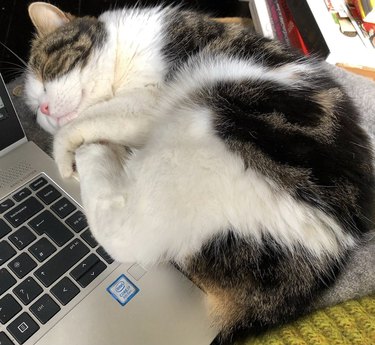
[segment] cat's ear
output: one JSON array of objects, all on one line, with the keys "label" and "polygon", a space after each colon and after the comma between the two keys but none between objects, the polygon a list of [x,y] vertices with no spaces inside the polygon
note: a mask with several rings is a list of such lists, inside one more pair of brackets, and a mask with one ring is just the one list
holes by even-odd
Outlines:
[{"label": "cat's ear", "polygon": [[71,14],[63,12],[58,8],[48,3],[40,2],[34,2],[29,5],[28,10],[30,18],[36,29],[39,36],[43,36],[55,30],[59,27],[64,25],[74,18]]}]

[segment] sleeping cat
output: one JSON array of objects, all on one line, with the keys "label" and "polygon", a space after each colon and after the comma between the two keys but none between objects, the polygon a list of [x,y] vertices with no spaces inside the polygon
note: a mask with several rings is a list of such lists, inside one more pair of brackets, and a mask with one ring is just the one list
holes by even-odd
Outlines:
[{"label": "sleeping cat", "polygon": [[289,321],[308,311],[313,300],[332,283],[372,226],[374,193],[372,154],[369,139],[359,124],[359,114],[350,99],[321,62],[301,56],[279,43],[258,36],[239,26],[220,23],[200,14],[169,7],[121,9],[105,12],[98,18],[90,17],[76,18],[48,4],[34,2],[28,10],[38,32],[32,45],[25,87],[28,105],[36,111],[38,124],[55,136],[53,154],[63,177],[71,177],[75,165],[80,178],[83,203],[93,235],[117,261],[136,262],[146,266],[170,260],[205,291],[212,320],[221,330],[219,340],[223,342],[242,331],[265,328]]}]

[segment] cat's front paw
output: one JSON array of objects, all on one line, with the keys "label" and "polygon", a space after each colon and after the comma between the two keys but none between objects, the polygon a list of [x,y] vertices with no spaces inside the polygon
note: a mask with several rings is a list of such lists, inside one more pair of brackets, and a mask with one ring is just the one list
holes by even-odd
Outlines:
[{"label": "cat's front paw", "polygon": [[108,142],[101,141],[97,143],[90,143],[82,145],[76,150],[75,154],[75,158],[77,170],[80,176],[84,169],[86,173],[94,173],[100,166],[100,170],[104,171],[106,168],[112,170],[117,169],[121,170],[121,163],[125,158],[127,152],[125,146],[115,144]]},{"label": "cat's front paw", "polygon": [[94,166],[102,163],[108,156],[109,151],[107,146],[103,144],[97,143],[91,143],[89,144],[81,145],[77,150],[75,155],[76,163],[77,170],[79,174],[82,174],[84,169],[92,172]]},{"label": "cat's front paw", "polygon": [[53,148],[53,155],[58,167],[60,173],[63,178],[68,178],[73,176],[75,172],[74,165],[75,167],[75,152],[77,148],[81,146],[84,141],[82,136],[79,131],[74,129],[68,126],[60,129],[55,136]]}]

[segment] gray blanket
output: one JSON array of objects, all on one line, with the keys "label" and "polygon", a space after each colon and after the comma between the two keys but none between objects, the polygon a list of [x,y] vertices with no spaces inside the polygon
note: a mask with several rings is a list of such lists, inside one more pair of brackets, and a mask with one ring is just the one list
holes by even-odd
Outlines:
[{"label": "gray blanket", "polygon": [[[375,235],[372,234],[365,245],[358,250],[350,261],[345,272],[339,278],[333,287],[324,293],[314,306],[315,308],[319,308],[331,305],[353,298],[357,298],[375,292]],[[375,145],[375,83],[369,80],[346,72],[336,67],[328,66],[327,67],[339,82],[343,84],[347,91],[363,114],[363,126],[369,133]],[[15,105],[26,132],[27,137],[38,145],[49,154],[51,148],[52,140],[51,136],[39,128],[29,110],[24,103],[21,96],[17,96],[13,95],[13,91],[16,86],[22,84],[22,79],[16,79],[8,85],[11,94]]]}]

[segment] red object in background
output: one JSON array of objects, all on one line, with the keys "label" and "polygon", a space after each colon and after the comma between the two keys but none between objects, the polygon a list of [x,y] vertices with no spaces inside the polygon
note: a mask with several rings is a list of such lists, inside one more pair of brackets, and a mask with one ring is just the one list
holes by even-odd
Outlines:
[{"label": "red object in background", "polygon": [[[355,8],[355,9],[359,19],[363,21],[365,19],[370,19],[369,17],[373,18],[373,15],[370,14],[374,11],[374,7],[373,0],[371,1],[350,0],[347,0],[347,4],[348,4]],[[373,23],[367,22],[365,22],[371,24],[375,24],[372,19],[371,21]],[[367,10],[364,9],[366,8]]]},{"label": "red object in background", "polygon": [[277,37],[280,41],[288,45],[290,45],[289,37],[283,15],[282,14],[279,2],[279,0],[267,0],[267,3],[270,14],[271,17],[274,30]]},{"label": "red object in background", "polygon": [[279,0],[279,3],[288,35],[290,43],[291,46],[296,48],[300,50],[303,54],[308,55],[310,54],[306,45],[304,41],[289,9],[287,5],[286,0]]},{"label": "red object in background", "polygon": [[350,11],[353,16],[357,21],[359,25],[361,25],[366,32],[371,36],[375,34],[375,23],[372,23],[366,22],[362,20],[359,12],[357,6],[355,6],[356,2],[354,0],[349,8],[350,8]]}]

